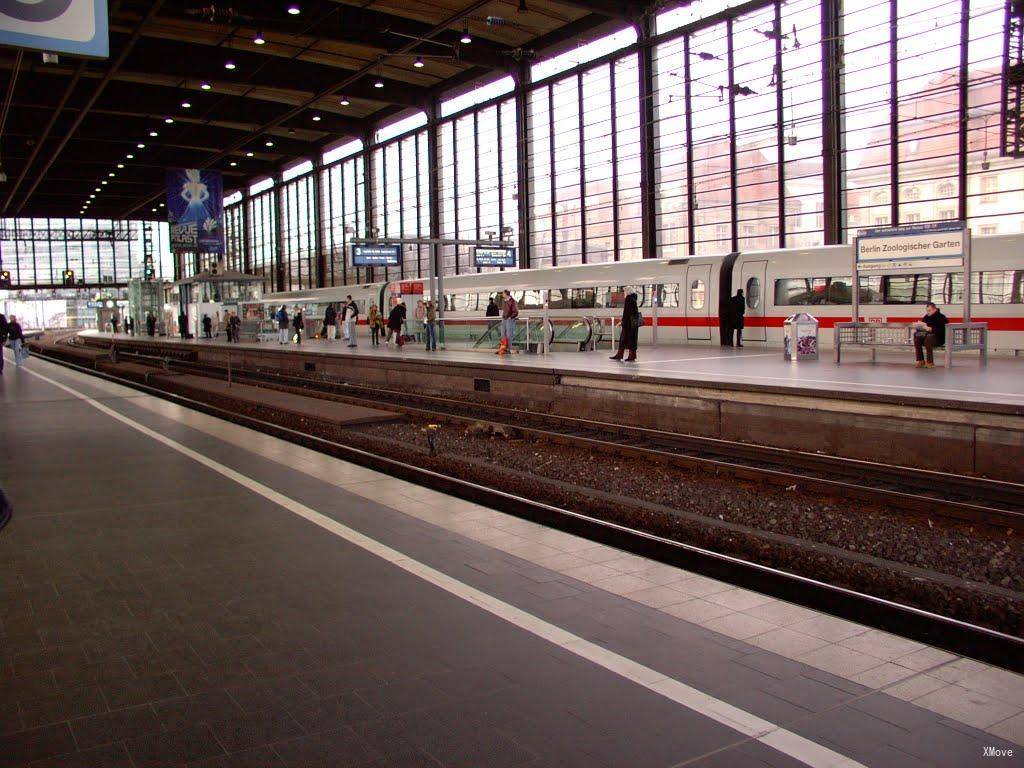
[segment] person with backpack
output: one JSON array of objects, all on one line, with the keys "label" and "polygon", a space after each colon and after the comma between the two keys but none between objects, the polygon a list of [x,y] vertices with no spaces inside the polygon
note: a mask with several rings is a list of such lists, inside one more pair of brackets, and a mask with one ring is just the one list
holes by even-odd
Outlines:
[{"label": "person with backpack", "polygon": [[[643,324],[643,319],[638,307],[637,293],[633,292],[627,295],[624,304],[621,322],[618,350],[610,359],[633,363],[637,359],[636,355],[639,329]],[[626,350],[629,354],[624,360],[623,355]]]},{"label": "person with backpack", "polygon": [[348,295],[344,312],[345,334],[348,340],[348,347],[357,347],[357,340],[356,329],[359,311],[357,306],[351,295]]},{"label": "person with backpack", "polygon": [[292,326],[295,332],[295,343],[301,346],[302,340],[302,335],[304,327],[304,321],[303,314],[300,308],[296,306],[292,319]]},{"label": "person with backpack", "polygon": [[279,344],[284,344],[288,343],[289,329],[289,319],[285,305],[282,305],[276,314],[276,318],[278,323],[279,335]]},{"label": "person with backpack", "polygon": [[516,322],[519,312],[517,303],[507,288],[503,292],[503,299],[501,327],[501,341],[497,354],[503,355],[511,351],[512,346],[515,334],[515,328]]},{"label": "person with backpack", "polygon": [[324,319],[323,321],[325,330],[324,334],[326,341],[331,342],[335,339],[336,335],[337,315],[337,311],[333,304],[328,304],[324,314]]}]

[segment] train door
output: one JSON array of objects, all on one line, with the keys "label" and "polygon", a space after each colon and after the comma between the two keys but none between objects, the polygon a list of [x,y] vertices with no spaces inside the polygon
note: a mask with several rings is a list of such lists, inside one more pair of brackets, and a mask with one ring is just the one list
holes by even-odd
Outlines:
[{"label": "train door", "polygon": [[742,263],[741,284],[744,291],[746,304],[745,319],[745,328],[743,334],[744,341],[766,341],[765,310],[765,300],[767,261],[752,261]]},{"label": "train door", "polygon": [[710,283],[711,265],[697,265],[687,267],[686,281],[681,292],[680,301],[685,305],[686,327],[686,340],[711,340],[710,313]]}]

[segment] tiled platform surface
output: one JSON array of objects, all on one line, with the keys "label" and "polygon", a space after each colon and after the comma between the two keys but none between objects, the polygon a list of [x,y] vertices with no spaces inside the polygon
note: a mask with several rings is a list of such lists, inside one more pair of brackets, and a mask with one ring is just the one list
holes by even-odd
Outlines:
[{"label": "tiled platform surface", "polygon": [[[842,365],[834,364],[830,350],[823,351],[821,360],[796,364],[782,360],[782,351],[749,341],[743,349],[704,345],[661,345],[655,348],[641,348],[639,363],[625,364],[609,360],[608,350],[584,353],[559,351],[547,355],[519,354],[500,358],[486,351],[444,350],[428,353],[417,344],[407,344],[401,351],[373,346],[363,337],[358,347],[353,349],[338,341],[307,340],[300,346],[271,343],[238,344],[233,346],[361,356],[375,358],[430,360],[443,364],[480,364],[567,374],[626,378],[633,380],[680,382],[782,392],[804,392],[815,395],[859,399],[913,400],[1012,407],[1014,412],[1024,416],[1024,358],[993,356],[985,367],[979,366],[977,353],[959,353],[951,370],[941,366],[928,370],[914,368],[912,351],[879,350],[877,363],[867,362],[867,350],[852,350]],[[184,340],[174,337],[158,337],[158,341],[178,344],[221,345],[223,340]],[[84,333],[109,339],[112,334],[92,332]]]},{"label": "tiled platform surface", "polygon": [[[16,517],[0,536],[0,765],[494,766],[781,766],[829,764],[811,755],[800,761],[661,695],[658,687],[677,680],[866,766],[978,765],[986,745],[1020,752],[1024,739],[1024,677],[649,561],[374,473],[36,359],[0,378],[0,480],[16,501]],[[502,619],[408,572],[426,566],[523,612],[515,622]],[[297,515],[298,503],[406,555],[398,564],[381,559]],[[572,650],[584,640],[657,671],[659,681],[641,685]],[[70,386],[145,429],[145,434],[28,371]],[[544,622],[581,640],[558,645],[537,635]],[[239,483],[252,480],[272,490],[276,502]],[[165,441],[196,452],[190,459]]]}]

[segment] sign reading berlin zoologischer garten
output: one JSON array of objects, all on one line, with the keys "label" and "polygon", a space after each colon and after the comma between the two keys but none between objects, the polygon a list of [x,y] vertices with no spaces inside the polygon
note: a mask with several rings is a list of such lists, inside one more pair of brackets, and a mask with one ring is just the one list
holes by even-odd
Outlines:
[{"label": "sign reading berlin zoologischer garten", "polygon": [[966,234],[963,222],[955,221],[913,226],[890,227],[864,230],[858,233],[856,257],[858,272],[899,269],[942,269],[963,266]]}]

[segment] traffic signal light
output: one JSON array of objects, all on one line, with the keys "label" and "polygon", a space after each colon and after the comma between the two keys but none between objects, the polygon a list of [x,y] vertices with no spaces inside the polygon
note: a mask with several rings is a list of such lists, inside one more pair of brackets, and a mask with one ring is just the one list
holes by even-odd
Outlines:
[{"label": "traffic signal light", "polygon": [[66,269],[63,273],[63,286],[73,286],[75,282],[75,275],[74,271],[70,269]]},{"label": "traffic signal light", "polygon": [[12,286],[11,279],[11,275],[9,270],[0,270],[0,289],[10,289]]},{"label": "traffic signal light", "polygon": [[155,278],[155,270],[152,264],[147,264],[144,268],[144,279],[151,280]]}]

